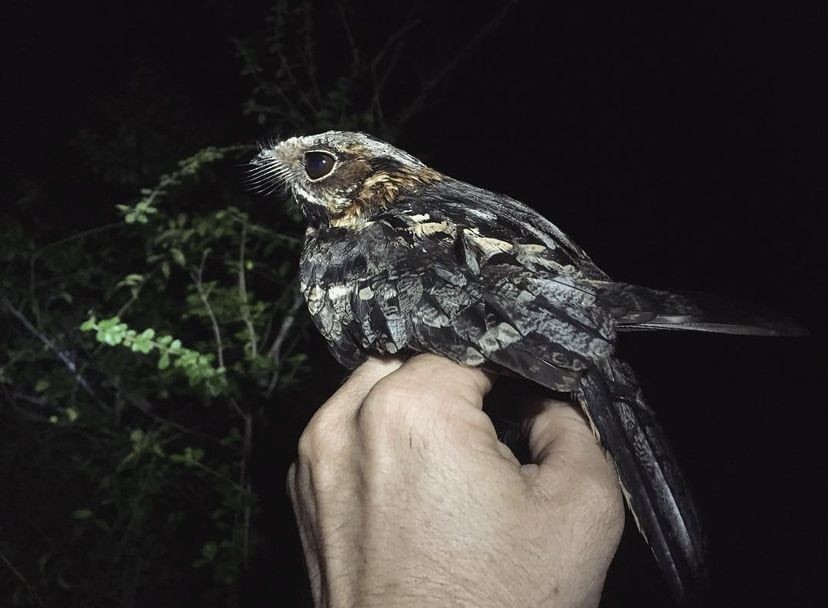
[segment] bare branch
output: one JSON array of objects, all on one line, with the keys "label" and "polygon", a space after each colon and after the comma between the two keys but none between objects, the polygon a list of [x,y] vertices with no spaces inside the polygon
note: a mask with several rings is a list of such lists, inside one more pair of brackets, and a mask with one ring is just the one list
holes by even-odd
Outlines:
[{"label": "bare branch", "polygon": [[198,295],[210,319],[216,345],[217,357],[217,362],[220,368],[224,368],[223,353],[223,346],[220,329],[218,323],[208,299],[209,294],[204,290],[203,281],[203,271],[207,255],[209,254],[209,249],[205,249],[202,254],[201,262],[196,273],[191,273],[191,277],[195,284]]},{"label": "bare branch", "polygon": [[[372,111],[376,115],[383,133],[387,132],[387,127],[381,100],[382,92],[388,79],[396,67],[401,50],[404,45],[406,34],[420,23],[418,19],[414,18],[415,11],[412,9],[401,28],[390,36],[383,47],[372,61],[370,66],[373,88],[373,92],[371,104]],[[379,66],[390,52],[391,58],[385,65],[382,73],[378,74]]]},{"label": "bare branch", "polygon": [[61,350],[50,338],[36,328],[7,298],[3,297],[0,301],[9,313],[13,316],[33,335],[49,348],[66,367],[75,378],[78,385],[92,398],[94,402],[104,410],[109,411],[109,409],[104,401],[100,399],[79,371],[74,361],[65,350]]},{"label": "bare branch", "polygon": [[[271,50],[275,52],[279,60],[281,71],[287,78],[292,86],[294,92],[300,101],[314,114],[319,110],[310,99],[305,90],[307,88],[300,84],[293,71],[293,67],[284,52],[285,44],[281,41],[275,41],[271,46]],[[295,108],[292,99],[284,92],[283,88],[277,85],[276,87],[278,92],[285,102],[291,107]],[[278,15],[278,19],[274,21],[274,28],[284,28],[285,24],[284,15]],[[296,107],[297,115],[301,117],[301,114]]]},{"label": "bare branch", "polygon": [[246,286],[245,263],[245,252],[247,237],[247,218],[242,219],[242,231],[239,249],[238,272],[238,285],[242,320],[247,328],[251,355],[254,359],[258,353],[257,339],[254,325],[251,319]]},{"label": "bare branch", "polygon": [[8,568],[12,572],[16,578],[22,582],[39,606],[45,606],[45,605],[39,595],[26,578],[5,555],[1,550],[0,553],[0,559]]},{"label": "bare branch", "polygon": [[435,75],[424,83],[420,88],[419,94],[404,108],[397,118],[397,124],[401,126],[408,122],[414,115],[422,111],[426,106],[428,98],[432,91],[444,81],[460,64],[470,56],[474,48],[478,45],[503,22],[506,17],[514,8],[520,0],[511,0],[504,3],[499,12],[474,35]]},{"label": "bare branch", "polygon": [[213,441],[217,441],[217,438],[210,434],[182,424],[158,414],[154,411],[151,402],[142,396],[125,391],[119,391],[119,395],[127,402],[134,406],[138,410],[145,415],[153,419],[161,424],[169,426],[178,430],[187,435],[195,435]]},{"label": "bare branch", "polygon": [[29,260],[29,291],[30,303],[35,319],[34,325],[40,327],[40,311],[35,292],[37,283],[36,278],[36,264],[38,259],[46,250],[95,234],[125,227],[123,223],[111,223],[80,232],[47,244],[40,248],[32,254]]},{"label": "bare branch", "polygon": [[313,7],[312,2],[304,2],[302,7],[303,9],[303,23],[302,27],[303,39],[303,53],[304,65],[313,94],[319,104],[322,105],[322,96],[316,78],[316,67],[314,54],[313,17]]},{"label": "bare branch", "polygon": [[345,10],[341,2],[337,0],[336,5],[342,27],[348,41],[352,56],[350,81],[356,82],[359,74],[361,61],[359,53],[359,48],[357,44],[345,12]]},{"label": "bare branch", "polygon": [[292,303],[283,320],[278,333],[273,344],[268,352],[268,356],[276,362],[277,367],[272,376],[265,394],[270,397],[275,388],[280,376],[280,370],[282,355],[282,347],[295,321],[296,315],[304,300],[302,294],[297,291],[295,295]]},{"label": "bare branch", "polygon": [[[253,419],[252,415],[249,411],[244,413],[244,427],[242,459],[240,475],[240,485],[245,488],[248,495],[252,492],[248,473],[249,465],[252,453],[253,431]],[[252,515],[252,506],[249,497],[245,502],[243,517],[243,569],[247,571],[250,551],[250,535]]]}]

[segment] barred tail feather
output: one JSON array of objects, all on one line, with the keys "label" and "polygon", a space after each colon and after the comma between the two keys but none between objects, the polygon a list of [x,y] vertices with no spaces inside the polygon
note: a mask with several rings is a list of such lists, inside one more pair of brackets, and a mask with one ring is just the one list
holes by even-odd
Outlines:
[{"label": "barred tail feather", "polygon": [[791,321],[763,311],[754,310],[743,303],[703,294],[681,294],[647,288],[625,283],[597,282],[596,296],[600,305],[608,310],[616,320],[618,331],[672,330],[760,336],[800,336],[807,333],[803,328]]},{"label": "barred tail feather", "polygon": [[647,541],[675,597],[680,601],[688,601],[698,590],[704,577],[702,532],[697,515],[685,484],[667,444],[662,430],[643,400],[630,370],[621,362],[612,362],[609,372],[614,381],[610,384],[599,370],[594,369],[582,376],[579,400],[601,441],[613,457],[628,506],[640,531]]}]

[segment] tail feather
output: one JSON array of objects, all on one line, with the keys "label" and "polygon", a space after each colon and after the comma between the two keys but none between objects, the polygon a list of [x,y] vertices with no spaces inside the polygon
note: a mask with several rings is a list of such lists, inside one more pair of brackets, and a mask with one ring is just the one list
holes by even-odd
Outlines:
[{"label": "tail feather", "polygon": [[794,322],[775,315],[752,309],[744,304],[702,294],[681,294],[652,289],[626,283],[599,282],[596,294],[599,304],[609,310],[616,321],[619,331],[673,330],[761,336],[800,336],[808,333]]},{"label": "tail feather", "polygon": [[[621,362],[613,362],[608,370],[592,370],[582,377],[579,399],[599,438],[613,457],[628,506],[640,531],[647,541],[675,597],[682,602],[689,600],[699,588],[704,575],[704,550],[701,526],[688,491],[658,423],[644,402],[631,371]],[[604,376],[614,379],[610,385]]]}]

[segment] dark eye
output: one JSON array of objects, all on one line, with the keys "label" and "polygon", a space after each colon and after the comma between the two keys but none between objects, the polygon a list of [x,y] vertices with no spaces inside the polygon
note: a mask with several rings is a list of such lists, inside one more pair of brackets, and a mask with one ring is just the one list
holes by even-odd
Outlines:
[{"label": "dark eye", "polygon": [[335,163],[335,158],[330,154],[326,152],[314,151],[304,153],[304,168],[307,174],[310,179],[319,179],[330,173]]}]

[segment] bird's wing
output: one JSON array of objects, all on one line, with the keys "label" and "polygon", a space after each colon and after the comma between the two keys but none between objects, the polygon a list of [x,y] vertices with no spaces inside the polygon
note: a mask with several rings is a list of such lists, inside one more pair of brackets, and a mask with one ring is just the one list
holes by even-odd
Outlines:
[{"label": "bird's wing", "polygon": [[[416,293],[420,296],[386,309],[389,314],[403,317],[410,326],[409,348],[439,352],[450,345],[454,359],[473,364],[489,363],[506,367],[521,361],[556,369],[567,378],[550,388],[571,391],[581,371],[611,355],[615,335],[613,318],[597,304],[589,281],[569,250],[556,244],[549,246],[511,217],[485,209],[464,213],[454,205],[421,196],[401,203],[373,219],[377,225],[386,227],[386,240],[395,242],[408,254],[393,254],[376,277],[376,290],[392,282],[395,293]],[[365,303],[363,315],[368,313],[369,305]]]},{"label": "bird's wing", "polygon": [[[381,315],[385,324],[409,323],[409,348],[438,353],[465,364],[480,365],[517,374],[554,391],[570,392],[576,397],[606,449],[612,454],[631,511],[677,598],[686,596],[700,575],[702,559],[701,535],[696,514],[661,430],[651,410],[646,406],[631,371],[612,357],[616,323],[612,314],[598,302],[595,281],[584,276],[559,250],[546,248],[522,234],[509,231],[502,221],[476,222],[473,227],[459,224],[438,205],[428,211],[416,204],[376,218],[389,227],[389,234],[408,234],[406,245],[416,252],[407,265],[398,258],[389,267],[399,274],[392,291],[399,294],[414,287],[408,302],[397,301]],[[377,285],[387,285],[387,275]]]},{"label": "bird's wing", "polygon": [[533,209],[510,197],[485,190],[457,180],[449,179],[425,187],[414,196],[402,196],[395,203],[391,213],[395,214],[440,216],[461,225],[477,227],[484,236],[540,246],[546,250],[541,256],[563,267],[574,267],[583,278],[610,281],[608,275],[595,264],[584,250],[553,223]]}]

